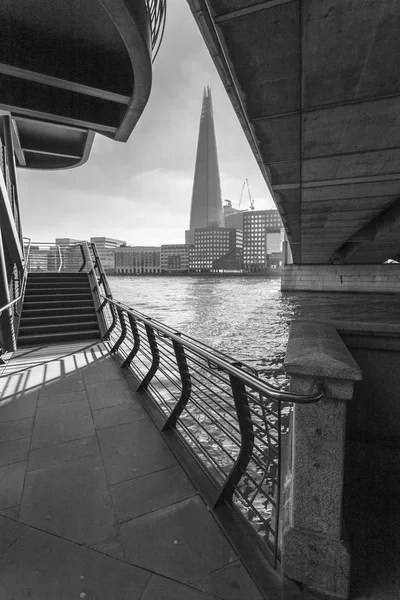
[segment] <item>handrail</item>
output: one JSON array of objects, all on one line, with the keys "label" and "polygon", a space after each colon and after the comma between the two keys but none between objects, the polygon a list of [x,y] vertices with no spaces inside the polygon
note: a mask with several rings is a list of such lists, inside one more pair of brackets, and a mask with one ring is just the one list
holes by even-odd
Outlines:
[{"label": "handrail", "polygon": [[158,53],[165,29],[166,19],[166,0],[146,0],[146,2],[150,17],[151,29],[152,63],[154,61]]},{"label": "handrail", "polygon": [[13,300],[7,304],[0,308],[0,315],[6,310],[10,308],[19,301],[23,298],[25,290],[25,285],[27,274],[27,270],[29,259],[30,250],[31,244],[31,239],[24,237],[23,240],[29,240],[27,252],[24,259],[24,268],[22,278],[21,288],[21,292],[18,297]]},{"label": "handrail", "polygon": [[[114,299],[95,246],[92,243],[93,259],[90,255],[90,275],[94,272],[98,315],[104,322],[102,337],[110,343],[110,352],[117,354],[120,366],[132,372],[139,394],[147,394],[143,402],[179,458],[189,465],[197,487],[210,508],[215,510],[217,518],[221,507],[230,507],[236,518],[244,520],[252,541],[276,569],[279,558],[279,544],[281,496],[282,450],[284,435],[288,431],[290,409],[293,404],[309,404],[319,402],[323,397],[323,390],[319,387],[312,393],[302,395],[278,389],[259,377],[252,367],[212,348]],[[101,293],[99,283],[105,291]]]},{"label": "handrail", "polygon": [[221,358],[215,352],[210,352],[201,348],[197,345],[172,331],[168,326],[161,324],[124,304],[116,301],[112,298],[101,295],[104,300],[114,305],[132,316],[141,320],[144,324],[156,329],[168,337],[174,342],[178,343],[183,347],[196,352],[200,356],[223,370],[230,375],[238,378],[262,395],[270,397],[275,400],[303,404],[315,403],[322,399],[324,394],[322,389],[320,388],[314,393],[302,395],[296,394],[292,392],[282,391],[268,383],[260,380],[259,378],[253,376],[234,364],[229,363],[225,359]]}]

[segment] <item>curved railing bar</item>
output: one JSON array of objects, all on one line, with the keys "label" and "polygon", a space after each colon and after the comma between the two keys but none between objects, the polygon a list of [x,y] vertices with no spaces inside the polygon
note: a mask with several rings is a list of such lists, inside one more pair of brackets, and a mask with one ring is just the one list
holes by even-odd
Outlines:
[{"label": "curved railing bar", "polygon": [[166,20],[166,0],[146,0],[146,4],[150,15],[151,31],[152,58],[152,62],[154,62],[159,50],[164,35]]},{"label": "curved railing bar", "polygon": [[18,297],[13,300],[0,308],[0,315],[6,310],[10,308],[19,301],[23,299],[27,274],[27,269],[29,261],[29,257],[31,244],[31,239],[24,237],[23,239],[28,241],[28,247],[26,255],[24,258],[24,268],[22,278],[21,288],[21,292]]},{"label": "curved railing bar", "polygon": [[146,325],[162,333],[172,340],[178,343],[183,347],[188,349],[194,352],[217,367],[221,368],[228,374],[241,380],[255,391],[274,400],[288,402],[303,404],[308,404],[317,402],[322,399],[324,394],[321,388],[313,393],[301,395],[290,392],[282,391],[244,371],[239,367],[228,362],[214,353],[202,348],[172,331],[169,327],[154,321],[141,313],[109,297],[102,295],[103,300],[110,303],[134,317],[139,319]]}]

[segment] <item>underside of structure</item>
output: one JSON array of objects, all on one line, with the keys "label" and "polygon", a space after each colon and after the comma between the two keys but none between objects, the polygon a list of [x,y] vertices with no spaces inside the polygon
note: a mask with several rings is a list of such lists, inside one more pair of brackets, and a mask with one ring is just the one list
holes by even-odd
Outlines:
[{"label": "underside of structure", "polygon": [[400,254],[400,44],[398,40],[400,5],[397,0],[267,0],[188,0],[194,15],[282,217],[296,264],[363,263],[381,263]]},{"label": "underside of structure", "polygon": [[118,141],[126,141],[143,111],[150,93],[152,50],[156,45],[157,32],[164,22],[163,2],[148,0],[56,0],[52,1],[22,0],[18,2],[7,1],[0,3],[0,20],[2,28],[0,39],[0,109],[13,116],[13,134],[18,166],[36,169],[57,169],[77,166],[85,162],[89,155],[95,131]]}]

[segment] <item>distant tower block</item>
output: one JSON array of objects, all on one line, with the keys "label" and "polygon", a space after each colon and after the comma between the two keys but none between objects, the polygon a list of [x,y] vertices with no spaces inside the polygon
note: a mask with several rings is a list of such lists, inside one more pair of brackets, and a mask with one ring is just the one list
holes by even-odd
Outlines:
[{"label": "distant tower block", "polygon": [[211,90],[208,85],[204,90],[200,124],[196,160],[191,206],[190,221],[190,233],[193,238],[194,229],[224,227],[224,222],[221,195],[220,179],[214,123]]}]

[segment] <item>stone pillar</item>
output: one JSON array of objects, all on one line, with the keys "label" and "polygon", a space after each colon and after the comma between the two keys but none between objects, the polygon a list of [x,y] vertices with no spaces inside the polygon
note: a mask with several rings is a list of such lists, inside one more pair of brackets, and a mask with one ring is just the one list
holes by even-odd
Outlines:
[{"label": "stone pillar", "polygon": [[282,541],[282,570],[284,575],[306,585],[309,591],[331,598],[347,598],[349,593],[350,567],[350,554],[343,538],[342,523],[342,507],[345,437],[346,403],[352,399],[354,382],[361,379],[361,371],[334,328],[324,325],[303,322],[292,324],[285,361],[285,368],[291,379],[291,391],[302,394],[313,391],[316,384],[321,385],[326,393],[324,399],[315,404],[306,405],[294,404],[289,463],[284,482]]}]

